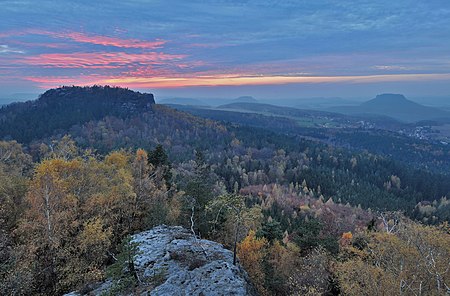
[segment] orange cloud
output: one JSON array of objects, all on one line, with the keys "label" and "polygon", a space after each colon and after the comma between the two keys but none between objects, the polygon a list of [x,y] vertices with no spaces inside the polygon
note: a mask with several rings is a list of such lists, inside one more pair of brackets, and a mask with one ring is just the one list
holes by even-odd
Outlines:
[{"label": "orange cloud", "polygon": [[118,77],[106,79],[101,82],[103,84],[124,85],[129,87],[154,88],[170,88],[194,86],[231,86],[254,85],[277,85],[297,83],[368,83],[398,81],[438,80],[450,79],[450,74],[397,74],[395,75],[379,75],[357,76],[219,76],[210,76],[204,77],[200,76],[196,77],[155,77],[151,78],[141,77]]},{"label": "orange cloud", "polygon": [[231,86],[254,85],[277,85],[297,83],[371,83],[384,82],[403,81],[446,80],[450,79],[450,74],[396,74],[392,75],[345,76],[237,76],[226,76],[222,75],[212,76],[180,77],[119,77],[93,76],[85,76],[77,78],[69,77],[28,77],[25,79],[36,82],[42,87],[46,88],[58,86],[64,84],[86,85],[99,84],[104,85],[104,84],[127,87],[144,88],[170,88],[200,86]]}]

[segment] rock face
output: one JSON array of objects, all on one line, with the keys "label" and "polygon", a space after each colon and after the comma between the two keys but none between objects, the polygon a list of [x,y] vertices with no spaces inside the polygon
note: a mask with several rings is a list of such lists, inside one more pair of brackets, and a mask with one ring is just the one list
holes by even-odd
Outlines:
[{"label": "rock face", "polygon": [[[165,295],[176,296],[199,295],[206,296],[229,295],[257,295],[256,291],[250,283],[246,272],[239,266],[233,265],[233,253],[218,243],[207,240],[198,239],[189,231],[179,226],[167,226],[163,225],[156,227],[151,230],[139,233],[132,237],[132,242],[137,244],[138,251],[135,257],[135,268],[140,278],[141,283],[133,295],[150,295],[154,296]],[[111,281],[107,281],[102,284],[96,284],[97,288],[85,294],[78,292],[72,292],[64,296],[97,295],[110,295]]]},{"label": "rock face", "polygon": [[158,226],[150,230],[133,236],[133,241],[139,244],[139,253],[135,258],[135,265],[138,272],[142,274],[144,278],[151,278],[157,275],[162,278],[159,285],[151,291],[150,295],[256,295],[248,281],[246,273],[238,266],[233,265],[233,255],[231,251],[224,249],[222,245],[211,241],[198,239],[185,229],[181,227]]}]

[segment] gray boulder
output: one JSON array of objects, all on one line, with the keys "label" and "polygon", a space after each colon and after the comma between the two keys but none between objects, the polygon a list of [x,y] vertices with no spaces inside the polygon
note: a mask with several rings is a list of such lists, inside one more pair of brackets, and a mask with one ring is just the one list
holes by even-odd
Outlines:
[{"label": "gray boulder", "polygon": [[[233,253],[225,248],[220,244],[209,240],[199,239],[189,231],[179,226],[168,226],[162,225],[147,231],[133,235],[132,240],[138,247],[138,251],[135,257],[135,268],[139,277],[140,283],[136,290],[135,294],[156,296],[163,295],[179,296],[190,295],[214,296],[221,295],[258,295],[251,284],[245,271],[238,265],[233,265]],[[89,295],[107,294],[112,282],[107,282],[89,293]],[[81,294],[74,293],[69,295],[73,296]]]},{"label": "gray boulder", "polygon": [[159,277],[161,284],[156,286],[150,293],[150,295],[231,295],[255,295],[245,272],[241,267],[233,265],[233,253],[218,243],[197,238],[187,230],[178,226],[172,227],[164,226],[155,227],[151,230],[134,235],[133,242],[138,243],[139,254],[134,258],[137,271],[142,274],[144,279]]}]

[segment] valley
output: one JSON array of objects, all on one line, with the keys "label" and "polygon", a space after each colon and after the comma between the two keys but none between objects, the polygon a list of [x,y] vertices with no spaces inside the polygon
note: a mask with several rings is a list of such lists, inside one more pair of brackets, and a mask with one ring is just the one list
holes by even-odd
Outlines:
[{"label": "valley", "polygon": [[[296,288],[285,281],[312,256],[334,261],[355,246],[348,237],[354,235],[372,241],[388,227],[383,224],[388,214],[388,223],[404,223],[406,232],[421,227],[427,232],[449,221],[450,163],[448,145],[405,134],[394,129],[408,124],[376,117],[361,122],[361,117],[251,103],[235,103],[214,108],[155,104],[153,95],[118,88],[96,87],[64,87],[47,91],[34,101],[9,105],[0,109],[0,138],[1,182],[5,185],[0,192],[2,200],[2,233],[5,244],[1,251],[9,267],[21,276],[18,264],[45,263],[47,256],[36,254],[33,261],[13,261],[12,252],[24,252],[34,244],[47,248],[60,260],[54,272],[45,274],[49,281],[38,289],[60,293],[83,287],[97,279],[93,274],[81,279],[79,271],[65,275],[63,282],[56,279],[66,264],[81,264],[98,272],[110,268],[111,258],[107,252],[121,252],[121,242],[131,234],[162,224],[182,225],[200,237],[218,241],[236,252],[259,293],[272,293],[276,288],[286,292]],[[283,263],[289,266],[276,282],[264,283],[256,276],[265,269],[246,258],[246,248],[262,242],[259,251],[270,268],[262,273],[270,278],[271,272],[282,267],[267,259],[276,254],[299,259]],[[85,231],[93,231],[104,240],[95,242],[102,257],[94,261],[86,261],[91,251],[78,251],[73,258],[66,253],[77,240],[89,245]],[[339,288],[328,278],[347,275],[350,271],[342,261],[338,271],[323,273],[320,282],[304,283],[301,289],[314,288],[324,292]],[[0,274],[8,285],[24,289],[45,280],[37,270],[29,282],[15,283],[16,278],[9,273]],[[58,235],[58,246],[45,238],[46,217],[61,227],[52,229],[51,235]],[[46,193],[52,198],[51,216],[44,216],[46,205],[40,202]],[[140,289],[153,289],[155,284],[150,276],[148,284],[133,284]],[[115,276],[107,280],[115,284],[106,289],[120,289]],[[125,277],[133,283],[133,273],[119,274],[119,278]],[[20,231],[22,242],[18,242],[11,231]],[[297,277],[298,284],[308,280],[308,275]],[[79,113],[81,106],[90,108],[91,113]],[[339,285],[345,285],[348,281],[342,278]],[[321,263],[311,268],[316,269],[324,267]],[[31,234],[44,235],[39,240]],[[124,292],[133,287],[125,285]],[[52,188],[48,194],[43,188]]]}]

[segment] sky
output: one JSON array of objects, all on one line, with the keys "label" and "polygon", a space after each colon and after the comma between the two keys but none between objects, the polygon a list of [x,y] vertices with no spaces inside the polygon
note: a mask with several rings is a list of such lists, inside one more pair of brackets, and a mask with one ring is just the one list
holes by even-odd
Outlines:
[{"label": "sky", "polygon": [[450,96],[450,0],[444,0],[338,0],[251,0],[245,1],[153,0],[71,0],[0,0],[0,97],[21,93],[41,93],[47,89],[64,85],[115,85],[153,93],[162,97],[222,98],[249,95],[262,99],[273,98],[335,97],[370,98],[379,93],[391,92],[414,96]]}]

